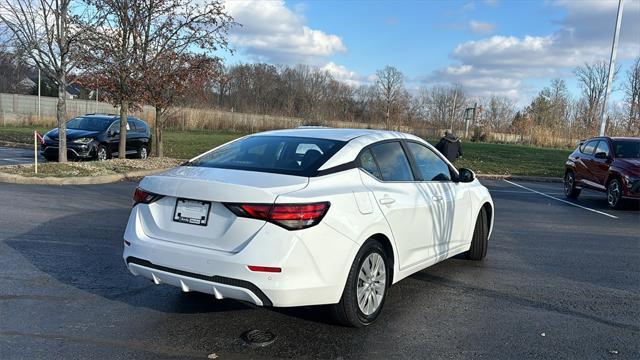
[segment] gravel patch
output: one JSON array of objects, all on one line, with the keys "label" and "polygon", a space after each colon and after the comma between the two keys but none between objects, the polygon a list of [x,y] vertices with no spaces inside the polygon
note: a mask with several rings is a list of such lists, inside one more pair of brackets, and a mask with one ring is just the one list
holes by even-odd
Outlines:
[{"label": "gravel patch", "polygon": [[0,173],[12,174],[35,177],[66,177],[97,176],[121,174],[133,171],[165,169],[177,166],[185,160],[169,158],[149,158],[145,160],[133,159],[113,159],[100,162],[96,161],[90,161],[59,163],[54,162],[39,164],[38,169],[38,174],[35,174],[33,164],[25,164],[4,166],[0,166]]}]

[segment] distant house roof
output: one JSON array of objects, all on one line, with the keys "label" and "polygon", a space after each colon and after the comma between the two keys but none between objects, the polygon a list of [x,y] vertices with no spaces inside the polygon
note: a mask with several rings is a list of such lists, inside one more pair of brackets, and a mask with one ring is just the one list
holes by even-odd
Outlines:
[{"label": "distant house roof", "polygon": [[74,84],[75,85],[71,85],[67,86],[66,90],[67,94],[74,96],[76,96],[80,95],[81,89],[79,86]]},{"label": "distant house roof", "polygon": [[25,78],[21,80],[18,84],[18,87],[25,89],[30,89],[37,85],[38,84],[26,76]]}]

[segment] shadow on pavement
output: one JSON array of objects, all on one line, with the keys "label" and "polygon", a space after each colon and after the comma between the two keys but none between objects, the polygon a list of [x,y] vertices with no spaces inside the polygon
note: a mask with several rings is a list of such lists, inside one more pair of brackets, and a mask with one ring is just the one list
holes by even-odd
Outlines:
[{"label": "shadow on pavement", "polygon": [[[42,224],[23,234],[6,240],[5,243],[17,251],[28,261],[40,270],[62,283],[99,296],[131,305],[169,313],[203,313],[251,309],[249,305],[237,301],[227,300],[218,301],[214,298],[205,294],[193,293],[182,293],[180,289],[169,286],[157,286],[145,279],[133,276],[126,268],[122,256],[122,236],[129,212],[125,209],[108,209],[93,212],[59,218]],[[85,224],[101,224],[99,231]],[[115,224],[112,226],[104,226],[104,222]]]}]

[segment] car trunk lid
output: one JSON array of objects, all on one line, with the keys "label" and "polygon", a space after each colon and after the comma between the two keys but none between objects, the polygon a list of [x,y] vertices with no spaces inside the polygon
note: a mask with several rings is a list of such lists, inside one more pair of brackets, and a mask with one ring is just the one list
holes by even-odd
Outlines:
[{"label": "car trunk lid", "polygon": [[[182,166],[157,175],[145,177],[140,184],[141,189],[165,196],[151,205],[140,207],[141,224],[146,235],[156,239],[229,252],[239,252],[265,224],[265,220],[260,220],[238,217],[225,207],[223,203],[259,203],[272,204],[279,195],[302,189],[308,184],[308,178],[297,176],[259,172],[201,167]],[[188,199],[211,203],[206,225],[195,225],[175,221],[174,216],[178,199]]]}]

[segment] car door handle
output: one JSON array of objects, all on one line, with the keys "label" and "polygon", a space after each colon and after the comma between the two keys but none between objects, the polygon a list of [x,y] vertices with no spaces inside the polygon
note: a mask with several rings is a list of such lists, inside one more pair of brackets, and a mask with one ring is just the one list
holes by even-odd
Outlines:
[{"label": "car door handle", "polygon": [[439,195],[434,195],[433,197],[432,195],[432,200],[435,201],[442,201],[443,199],[443,197]]},{"label": "car door handle", "polygon": [[395,199],[387,197],[379,199],[379,203],[382,205],[389,205],[395,203]]}]

